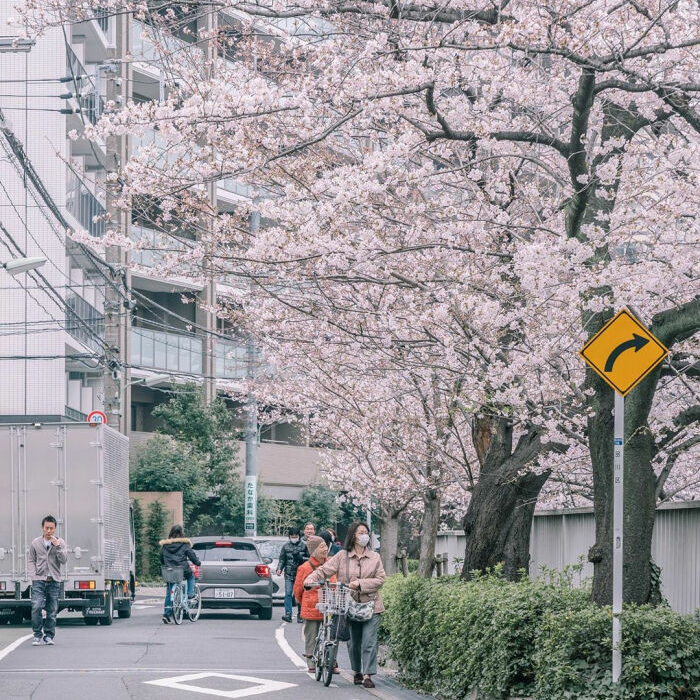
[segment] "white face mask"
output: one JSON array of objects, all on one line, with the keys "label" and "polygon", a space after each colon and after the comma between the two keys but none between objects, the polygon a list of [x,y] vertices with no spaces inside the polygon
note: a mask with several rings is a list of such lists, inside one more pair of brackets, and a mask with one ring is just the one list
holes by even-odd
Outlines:
[{"label": "white face mask", "polygon": [[299,538],[297,537],[293,537],[289,539],[293,543],[297,543],[299,542]]},{"label": "white face mask", "polygon": [[361,534],[356,537],[356,539],[357,543],[361,546],[363,547],[367,546],[370,540],[370,536],[367,534]]}]

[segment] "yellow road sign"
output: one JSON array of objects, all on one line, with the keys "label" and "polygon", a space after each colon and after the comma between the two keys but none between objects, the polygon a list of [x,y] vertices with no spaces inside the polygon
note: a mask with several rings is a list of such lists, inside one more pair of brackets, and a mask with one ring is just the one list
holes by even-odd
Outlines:
[{"label": "yellow road sign", "polygon": [[589,366],[618,393],[625,396],[665,358],[669,350],[643,325],[626,309],[623,309],[594,336],[589,340],[579,353]]}]

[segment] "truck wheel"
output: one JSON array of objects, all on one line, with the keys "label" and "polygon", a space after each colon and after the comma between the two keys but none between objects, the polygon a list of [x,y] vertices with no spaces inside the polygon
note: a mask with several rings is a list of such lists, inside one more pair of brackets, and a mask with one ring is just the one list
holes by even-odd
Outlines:
[{"label": "truck wheel", "polygon": [[260,608],[257,613],[260,620],[271,620],[273,611],[272,607],[268,608]]},{"label": "truck wheel", "polygon": [[112,625],[113,621],[114,604],[113,595],[111,591],[106,594],[105,601],[105,606],[107,610],[107,616],[99,618],[100,624],[110,626],[108,625]]},{"label": "truck wheel", "polygon": [[85,617],[84,619],[86,627],[87,626],[96,626],[99,618],[94,617],[96,618]]},{"label": "truck wheel", "polygon": [[127,619],[131,617],[131,601],[127,601],[126,605],[118,610],[118,617],[121,619]]},{"label": "truck wheel", "polygon": [[23,625],[26,619],[23,611],[20,610],[15,612],[9,619],[9,625]]}]

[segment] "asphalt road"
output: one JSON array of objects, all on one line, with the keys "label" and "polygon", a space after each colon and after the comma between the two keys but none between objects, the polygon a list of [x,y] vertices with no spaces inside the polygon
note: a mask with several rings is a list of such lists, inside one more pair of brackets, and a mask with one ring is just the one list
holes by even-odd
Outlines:
[{"label": "asphalt road", "polygon": [[377,676],[375,691],[354,686],[350,680],[345,644],[339,661],[345,673],[335,678],[331,688],[325,688],[307,673],[302,657],[301,626],[295,622],[287,625],[281,622],[282,609],[275,607],[272,621],[262,621],[243,613],[204,611],[196,624],[186,621],[180,626],[161,624],[162,602],[156,598],[137,597],[132,616],[129,620],[115,619],[112,626],[87,627],[76,614],[60,614],[55,646],[32,647],[30,639],[18,643],[21,638],[32,633],[29,627],[0,627],[0,697],[4,700],[73,700],[80,697],[101,700],[189,700],[208,697],[239,698],[258,696],[278,700],[358,700],[375,697],[391,700],[412,700],[425,697],[404,690],[388,677]]}]

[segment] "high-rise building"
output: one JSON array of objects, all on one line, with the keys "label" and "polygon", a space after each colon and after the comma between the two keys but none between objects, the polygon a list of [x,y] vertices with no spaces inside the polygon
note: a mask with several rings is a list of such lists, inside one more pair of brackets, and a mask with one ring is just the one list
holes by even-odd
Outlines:
[{"label": "high-rise building", "polygon": [[[134,449],[159,427],[151,413],[173,384],[191,381],[210,386],[210,393],[221,382],[245,378],[248,367],[246,341],[231,336],[221,322],[203,310],[200,303],[218,292],[216,283],[195,283],[190,279],[161,276],[158,271],[163,239],[149,221],[135,212],[128,221],[129,234],[146,245],[130,254],[138,269],[116,262],[97,247],[80,240],[104,235],[109,204],[105,178],[114,145],[77,137],[87,122],[95,123],[104,111],[106,98],[113,95],[124,54],[129,54],[129,82],[122,91],[128,100],[153,100],[163,96],[164,80],[141,23],[129,17],[126,38],[116,32],[120,18],[96,11],[93,19],[48,30],[27,52],[6,40],[0,52],[0,260],[40,254],[49,260],[40,270],[12,277],[0,270],[0,422],[83,421],[92,409],[122,413],[120,428],[130,436]],[[266,492],[274,498],[293,499],[318,476],[317,451],[300,443],[298,431],[286,423],[264,430],[259,451],[260,476]],[[248,193],[239,182],[224,179],[212,191],[218,211],[231,211]],[[8,2],[0,4],[0,38],[20,35],[9,19],[15,12]],[[134,137],[127,137],[126,152],[138,145]],[[156,133],[147,133],[140,141],[157,140]],[[67,237],[66,229],[78,233]]]}]

